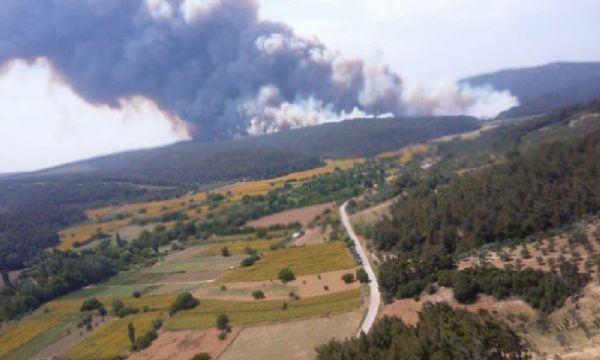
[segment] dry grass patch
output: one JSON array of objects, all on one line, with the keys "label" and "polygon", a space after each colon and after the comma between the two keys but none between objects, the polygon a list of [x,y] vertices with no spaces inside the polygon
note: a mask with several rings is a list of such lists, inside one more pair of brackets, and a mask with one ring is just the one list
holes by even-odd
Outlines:
[{"label": "dry grass patch", "polygon": [[329,202],[331,203],[320,204],[301,208],[293,209],[281,212],[263,217],[249,222],[248,225],[254,227],[267,227],[280,224],[285,225],[292,223],[298,222],[305,227],[310,223],[318,216],[322,214],[327,209],[332,209],[335,207],[335,203]]},{"label": "dry grass patch", "polygon": [[[201,300],[199,305],[190,310],[178,312],[166,325],[166,329],[171,330],[200,329],[215,327],[217,316],[226,313],[233,325],[237,326],[256,323],[278,321],[351,311],[361,306],[362,300],[360,288],[328,295],[297,300],[258,301],[252,302],[228,301],[207,299]],[[285,310],[283,303],[288,304]]]},{"label": "dry grass patch", "polygon": [[226,273],[216,281],[220,283],[256,281],[277,279],[281,269],[286,268],[290,268],[297,276],[329,272],[330,271],[353,268],[355,264],[351,256],[344,243],[340,241],[335,241],[322,244],[309,246],[288,248],[265,253],[263,257],[252,266],[248,267],[241,267]]},{"label": "dry grass patch", "polygon": [[58,326],[68,318],[64,314],[56,313],[51,313],[43,314],[44,313],[31,316],[4,326],[0,331],[0,358],[4,359],[7,355],[23,346],[38,336],[48,331],[54,327]]},{"label": "dry grass patch", "polygon": [[281,360],[284,353],[286,359],[303,360],[313,360],[316,356],[314,348],[327,342],[332,338],[344,339],[355,335],[364,315],[363,311],[353,311],[347,313],[326,317],[250,327],[243,329],[234,342],[218,360],[235,360],[248,358],[251,353],[253,358],[264,360]]},{"label": "dry grass patch", "polygon": [[61,241],[56,247],[58,249],[64,251],[72,248],[76,242],[83,243],[89,241],[92,236],[96,234],[98,230],[106,233],[128,225],[131,221],[131,219],[122,219],[120,220],[115,220],[106,222],[94,223],[88,223],[74,226],[61,230],[59,234]]},{"label": "dry grass patch", "polygon": [[189,360],[196,354],[203,352],[208,353],[213,359],[217,359],[237,336],[240,330],[239,328],[233,328],[224,341],[217,338],[221,330],[213,329],[208,330],[178,331],[167,331],[160,333],[159,337],[154,341],[150,347],[129,357],[130,360]]}]

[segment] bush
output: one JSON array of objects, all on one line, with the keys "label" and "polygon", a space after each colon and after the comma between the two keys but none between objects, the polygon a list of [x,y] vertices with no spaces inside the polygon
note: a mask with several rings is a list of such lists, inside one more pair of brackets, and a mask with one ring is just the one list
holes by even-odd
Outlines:
[{"label": "bush", "polygon": [[199,304],[199,301],[195,298],[188,291],[183,293],[179,294],[173,303],[170,308],[169,313],[172,316],[179,311],[193,308]]},{"label": "bush", "polygon": [[228,248],[228,246],[227,248],[226,246],[221,249],[221,253],[223,257],[227,257],[231,256],[231,254]]},{"label": "bush", "polygon": [[229,325],[229,319],[227,315],[225,314],[220,314],[217,319],[216,325],[218,330],[228,330],[230,326]]},{"label": "bush", "polygon": [[453,282],[454,296],[459,303],[471,303],[475,301],[477,297],[479,290],[477,283],[473,281],[470,277],[460,272],[456,272],[453,278]]},{"label": "bush", "polygon": [[364,284],[369,282],[369,277],[365,269],[364,268],[360,268],[356,270],[356,278],[359,282]]},{"label": "bush", "polygon": [[265,297],[265,295],[263,291],[261,290],[257,290],[252,292],[252,297],[256,300],[264,299]]},{"label": "bush", "polygon": [[157,335],[156,330],[152,329],[148,331],[143,335],[137,338],[135,343],[134,348],[137,351],[144,349],[150,346],[153,341],[157,338]]},{"label": "bush", "polygon": [[190,359],[192,360],[210,360],[212,359],[210,355],[209,354],[204,352],[205,353],[200,353],[195,355]]},{"label": "bush", "polygon": [[261,258],[256,254],[254,254],[246,258],[244,258],[241,262],[241,266],[244,267],[249,267],[253,265],[255,265],[253,264]]},{"label": "bush", "polygon": [[345,284],[349,284],[353,282],[354,282],[354,275],[351,273],[344,273],[341,278],[344,282]]},{"label": "bush", "polygon": [[295,275],[292,270],[288,268],[284,268],[279,272],[278,277],[283,283],[286,283],[295,280]]},{"label": "bush", "polygon": [[98,309],[99,309],[104,306],[103,305],[98,299],[94,298],[91,298],[84,301],[81,306],[80,311],[84,312],[87,311],[92,311]]}]

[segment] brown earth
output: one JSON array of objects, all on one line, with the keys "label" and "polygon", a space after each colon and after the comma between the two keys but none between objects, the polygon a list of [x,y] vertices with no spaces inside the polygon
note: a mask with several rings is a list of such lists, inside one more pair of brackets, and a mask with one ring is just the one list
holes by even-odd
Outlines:
[{"label": "brown earth", "polygon": [[74,329],[72,332],[53,344],[47,347],[30,359],[35,360],[48,360],[57,358],[64,354],[68,350],[84,338],[94,333],[107,324],[116,318],[106,316],[108,317],[95,317],[93,322],[94,326],[93,330],[89,331],[82,329]]},{"label": "brown earth", "polygon": [[304,234],[293,242],[293,245],[297,246],[312,245],[320,244],[328,241],[329,237],[331,233],[331,229],[329,226],[324,229],[320,226],[315,227],[307,229]]},{"label": "brown earth", "polygon": [[327,208],[333,209],[337,205],[332,202],[330,203],[321,204],[295,209],[289,210],[263,217],[249,222],[248,225],[254,227],[268,227],[272,225],[276,225],[281,224],[285,225],[296,222],[301,223],[305,228],[317,216],[322,214]]},{"label": "brown earth", "polygon": [[389,216],[391,207],[398,199],[394,198],[381,203],[363,210],[351,215],[350,219],[353,224],[372,224],[378,221],[385,216]]},{"label": "brown earth", "polygon": [[207,245],[198,245],[194,246],[184,249],[185,250],[174,251],[169,254],[164,258],[162,262],[171,262],[181,260],[185,260],[193,257],[199,254],[210,246]]},{"label": "brown earth", "polygon": [[208,353],[212,359],[217,359],[224,351],[236,338],[240,332],[240,328],[233,328],[225,340],[218,340],[220,330],[216,329],[204,330],[174,331],[169,331],[161,332],[156,340],[146,349],[130,356],[129,360],[189,360],[196,354],[204,352]]},{"label": "brown earth", "polygon": [[[357,281],[346,285],[341,278],[343,274],[348,273],[355,274],[356,269],[347,269],[314,275],[298,276],[297,279],[284,285],[279,281],[275,280],[271,281],[247,282],[227,283],[225,291],[220,290],[220,285],[209,285],[201,286],[193,292],[193,295],[199,298],[216,298],[224,300],[251,301],[255,301],[251,295],[252,291],[257,290],[262,290],[265,294],[266,300],[287,299],[291,290],[302,298],[318,296],[359,288],[362,285]],[[326,285],[329,290],[324,290]]]},{"label": "brown earth", "polygon": [[516,299],[498,300],[491,296],[481,294],[476,303],[467,305],[459,304],[454,298],[453,289],[441,287],[435,294],[422,296],[418,302],[413,299],[408,299],[396,300],[391,304],[384,305],[380,313],[381,316],[394,316],[398,317],[408,324],[415,325],[419,320],[418,314],[421,310],[424,303],[429,302],[435,303],[440,302],[446,302],[455,308],[467,310],[471,312],[476,312],[480,309],[484,309],[489,311],[498,317],[505,320],[509,319],[512,323],[517,316],[528,321],[536,319],[536,311],[529,305],[522,300]]},{"label": "brown earth", "polygon": [[227,349],[218,360],[258,359],[263,360],[313,360],[316,355],[314,348],[323,344],[333,338],[342,339],[356,335],[358,329],[364,315],[363,309],[352,312],[324,317],[244,328],[234,342]]}]

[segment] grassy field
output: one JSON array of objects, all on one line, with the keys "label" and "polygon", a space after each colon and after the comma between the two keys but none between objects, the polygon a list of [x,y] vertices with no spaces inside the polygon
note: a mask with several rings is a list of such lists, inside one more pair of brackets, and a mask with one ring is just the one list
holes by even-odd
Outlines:
[{"label": "grassy field", "polygon": [[150,272],[155,273],[193,272],[198,271],[227,270],[231,266],[238,266],[240,262],[245,256],[239,255],[235,255],[228,257],[219,256],[219,257],[204,255],[198,255],[193,257],[176,261],[161,263],[147,270]]},{"label": "grassy field", "polygon": [[233,282],[260,281],[264,280],[277,279],[280,270],[287,267],[291,269],[297,275],[306,275],[351,268],[355,266],[354,262],[344,243],[339,241],[303,247],[293,247],[265,253],[263,257],[252,266],[233,270],[226,273],[216,281],[220,283]]},{"label": "grassy field", "polygon": [[128,323],[132,322],[136,332],[136,336],[140,336],[150,329],[154,320],[165,315],[161,312],[148,312],[137,314],[116,320],[106,325],[95,333],[87,337],[66,352],[64,357],[68,359],[77,360],[102,359],[112,359],[121,356],[127,355],[130,349],[131,345],[128,335]]},{"label": "grassy field", "polygon": [[[257,301],[243,301],[201,300],[200,304],[193,309],[176,314],[172,319],[167,322],[166,328],[170,330],[195,329],[214,327],[218,316],[223,313],[227,314],[233,325],[244,325],[256,323],[277,321],[350,311],[361,306],[362,301],[360,288],[348,291],[321,296],[297,300]],[[284,301],[288,304],[287,310],[282,309]]]},{"label": "grassy field", "polygon": [[19,357],[12,353],[32,341],[37,337],[49,331],[53,328],[59,326],[69,318],[63,314],[51,312],[47,314],[39,313],[14,323],[12,323],[0,330],[0,359],[7,359],[10,353],[12,359]]},{"label": "grassy field", "polygon": [[223,247],[227,247],[231,254],[239,255],[240,254],[245,254],[245,248],[249,247],[260,252],[269,251],[272,244],[273,245],[280,241],[282,239],[274,239],[272,240],[262,240],[250,241],[236,242],[220,244],[216,244],[203,251],[202,254],[213,256],[221,256],[221,252]]},{"label": "grassy field", "polygon": [[398,163],[402,164],[406,164],[414,159],[415,155],[420,154],[426,153],[429,149],[428,145],[424,144],[418,144],[410,146],[397,150],[383,153],[378,155],[377,158],[379,159],[394,158],[398,158]]}]

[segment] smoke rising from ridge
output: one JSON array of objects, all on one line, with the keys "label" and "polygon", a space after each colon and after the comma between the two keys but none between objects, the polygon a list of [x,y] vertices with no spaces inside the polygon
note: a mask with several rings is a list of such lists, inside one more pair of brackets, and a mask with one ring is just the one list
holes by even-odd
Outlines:
[{"label": "smoke rising from ridge", "polygon": [[[460,100],[446,103],[438,96],[402,96],[402,79],[381,62],[367,63],[361,59],[347,58],[327,48],[318,40],[299,37],[285,24],[259,20],[257,0],[4,0],[0,7],[0,63],[15,59],[46,58],[53,67],[87,101],[118,106],[119,99],[137,96],[152,99],[163,109],[174,113],[192,125],[193,137],[206,140],[228,138],[238,135],[257,134],[353,117],[385,114],[444,113],[449,103],[453,114],[467,109]],[[477,100],[466,101],[471,107]]]}]

